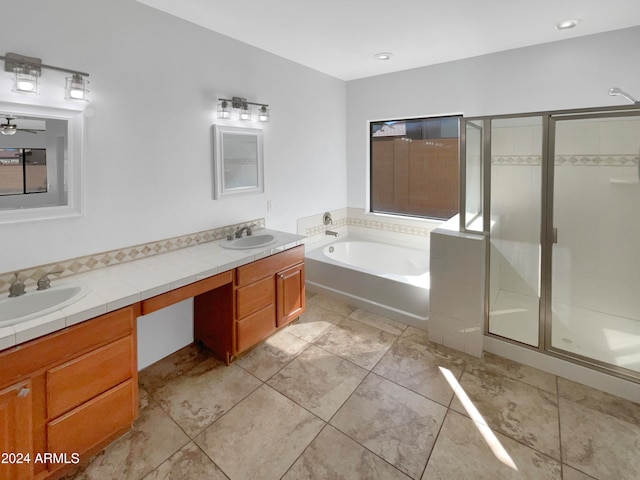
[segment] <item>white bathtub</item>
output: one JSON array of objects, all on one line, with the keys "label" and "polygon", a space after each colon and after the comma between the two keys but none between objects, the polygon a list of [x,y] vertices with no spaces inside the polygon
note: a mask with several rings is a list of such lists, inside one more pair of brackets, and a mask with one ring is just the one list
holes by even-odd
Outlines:
[{"label": "white bathtub", "polygon": [[354,305],[426,330],[429,307],[429,251],[427,238],[423,249],[410,248],[361,238],[348,236],[330,244],[307,251],[305,266],[306,283],[310,291],[321,293],[346,301]]}]

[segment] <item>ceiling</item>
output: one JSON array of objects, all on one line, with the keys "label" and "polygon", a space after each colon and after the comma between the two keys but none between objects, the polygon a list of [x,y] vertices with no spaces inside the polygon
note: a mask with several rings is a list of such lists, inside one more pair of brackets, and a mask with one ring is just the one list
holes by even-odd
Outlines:
[{"label": "ceiling", "polygon": [[[139,2],[340,79],[349,80],[414,68],[506,50],[640,25],[640,0],[322,0],[147,0]],[[580,23],[573,29],[557,30],[554,25],[566,19],[579,19]],[[377,60],[374,55],[380,52],[392,52],[394,57],[385,61]]]}]

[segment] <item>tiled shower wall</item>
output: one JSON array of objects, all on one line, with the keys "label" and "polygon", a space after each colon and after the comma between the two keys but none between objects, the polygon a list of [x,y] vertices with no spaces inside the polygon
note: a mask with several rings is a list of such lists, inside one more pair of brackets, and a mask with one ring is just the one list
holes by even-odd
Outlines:
[{"label": "tiled shower wall", "polygon": [[[639,120],[632,119],[591,122],[558,122],[555,164],[555,200],[554,226],[558,228],[559,242],[554,248],[554,277],[562,280],[554,285],[554,301],[597,310],[605,309],[633,319],[633,312],[640,312],[640,298],[629,289],[620,289],[619,285],[637,285],[640,279],[637,267],[640,238],[640,224],[631,220],[637,217],[637,207],[640,196],[640,185],[637,181],[640,141],[637,134],[640,130]],[[541,126],[523,125],[492,129],[491,185],[492,205],[492,262],[491,283],[492,299],[499,288],[516,293],[536,297],[539,283],[539,251],[541,212]],[[620,179],[628,179],[629,183],[616,182]],[[588,278],[601,280],[584,282]]]}]

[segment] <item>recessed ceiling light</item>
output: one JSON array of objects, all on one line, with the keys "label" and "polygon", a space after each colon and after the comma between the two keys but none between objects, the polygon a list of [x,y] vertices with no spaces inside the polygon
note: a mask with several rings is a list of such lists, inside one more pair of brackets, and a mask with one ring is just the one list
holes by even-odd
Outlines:
[{"label": "recessed ceiling light", "polygon": [[561,30],[570,29],[575,27],[580,23],[580,19],[569,19],[558,23],[555,27],[557,30]]},{"label": "recessed ceiling light", "polygon": [[389,60],[393,55],[392,53],[386,52],[382,52],[374,55],[375,58],[379,60]]}]

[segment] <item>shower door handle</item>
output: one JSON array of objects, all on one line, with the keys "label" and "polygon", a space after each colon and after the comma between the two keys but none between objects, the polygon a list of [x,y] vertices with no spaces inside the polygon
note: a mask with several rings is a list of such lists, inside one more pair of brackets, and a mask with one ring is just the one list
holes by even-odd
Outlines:
[{"label": "shower door handle", "polygon": [[552,230],[552,242],[555,244],[559,243],[558,242],[558,232],[557,228],[554,227]]}]

